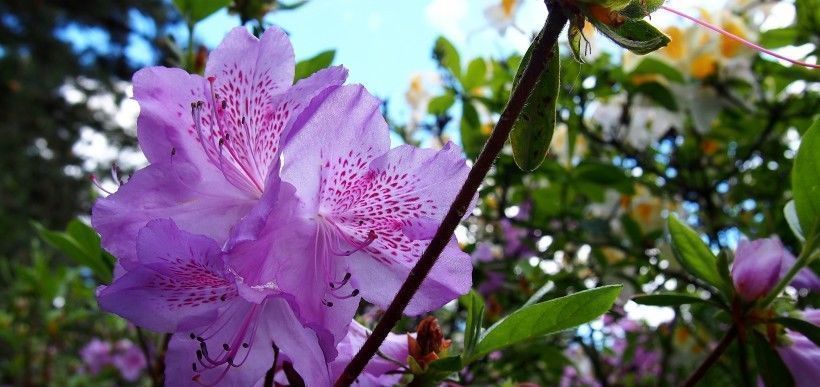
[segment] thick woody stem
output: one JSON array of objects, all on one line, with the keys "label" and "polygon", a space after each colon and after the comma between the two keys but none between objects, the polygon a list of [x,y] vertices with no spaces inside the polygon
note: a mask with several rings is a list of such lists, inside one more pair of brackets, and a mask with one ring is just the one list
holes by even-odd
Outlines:
[{"label": "thick woody stem", "polygon": [[[431,270],[437,259],[450,240],[456,228],[464,217],[477,191],[505,144],[515,122],[522,110],[538,79],[546,68],[547,60],[531,60],[525,69],[518,85],[512,92],[510,99],[492,133],[469,173],[467,178],[431,241],[401,287],[379,322],[360,350],[347,366],[334,385],[338,387],[351,385],[374,355],[388,334],[402,316],[404,310]],[[556,0],[547,0],[549,14],[539,39],[534,42],[533,58],[545,58],[551,56],[551,51],[568,20],[568,16]]]}]

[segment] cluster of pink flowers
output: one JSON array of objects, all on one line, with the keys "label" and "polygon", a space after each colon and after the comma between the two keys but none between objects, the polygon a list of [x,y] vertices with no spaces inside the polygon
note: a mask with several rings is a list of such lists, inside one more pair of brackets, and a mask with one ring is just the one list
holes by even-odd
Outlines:
[{"label": "cluster of pink flowers", "polygon": [[95,375],[107,367],[113,366],[117,369],[124,380],[133,382],[137,380],[147,365],[147,361],[141,350],[129,340],[125,339],[120,340],[113,344],[109,342],[94,338],[85,345],[81,350],[80,355],[87,370],[90,374]]},{"label": "cluster of pink flowers", "polygon": [[[293,368],[309,386],[329,385],[360,346],[364,328],[351,323],[362,298],[378,307],[386,307],[427,245],[469,171],[460,149],[451,143],[439,151],[405,146],[391,149],[388,126],[380,113],[381,102],[359,85],[343,85],[348,72],[342,67],[330,67],[294,84],[294,54],[285,32],[272,27],[258,39],[238,27],[211,54],[203,77],[177,69],[154,67],[141,70],[134,76],[134,95],[140,105],[137,139],[151,165],[139,171],[115,193],[99,200],[93,208],[92,223],[102,238],[103,246],[119,259],[113,283],[98,290],[100,306],[146,329],[174,333],[167,353],[166,382],[170,385],[207,384],[252,385],[261,381],[269,369]],[[453,238],[405,312],[413,316],[438,308],[469,290],[471,283],[471,261]],[[375,378],[387,372],[380,368],[368,375]]]}]

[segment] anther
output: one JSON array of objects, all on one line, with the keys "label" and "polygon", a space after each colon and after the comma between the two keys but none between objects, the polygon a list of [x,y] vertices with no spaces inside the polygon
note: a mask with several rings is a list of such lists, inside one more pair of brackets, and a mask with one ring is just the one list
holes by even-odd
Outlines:
[{"label": "anther", "polygon": [[195,362],[193,363],[192,364],[192,368],[193,372],[197,372],[197,367]]},{"label": "anther", "polygon": [[192,340],[196,339],[196,335],[194,333],[190,333],[190,337]]},{"label": "anther", "polygon": [[332,307],[334,303],[324,300],[325,299],[321,300],[321,303],[327,307]]},{"label": "anther", "polygon": [[249,345],[248,343],[244,343],[243,342],[242,347],[247,349],[248,347],[249,349]]},{"label": "anther", "polygon": [[223,348],[225,351],[229,351],[230,350],[230,346],[226,343],[223,343]]}]

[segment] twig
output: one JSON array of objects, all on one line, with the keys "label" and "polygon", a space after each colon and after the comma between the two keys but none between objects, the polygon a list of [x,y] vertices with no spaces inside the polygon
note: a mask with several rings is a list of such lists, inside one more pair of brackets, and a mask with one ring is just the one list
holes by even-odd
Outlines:
[{"label": "twig", "polygon": [[[510,99],[485,146],[479,155],[466,180],[428,246],[416,264],[411,270],[406,280],[385,312],[382,318],[362,347],[347,366],[334,385],[338,387],[351,385],[377,351],[380,345],[401,317],[404,310],[430,271],[464,216],[477,191],[505,144],[514,124],[539,77],[546,67],[547,60],[532,60],[524,70],[519,84],[512,92]],[[547,58],[569,19],[559,4],[553,0],[547,0],[549,14],[541,35],[533,44],[533,58]]]},{"label": "twig", "polygon": [[704,361],[687,379],[681,387],[691,387],[696,385],[696,384],[717,361],[725,351],[731,343],[737,336],[738,332],[736,325],[733,325],[715,348]]}]

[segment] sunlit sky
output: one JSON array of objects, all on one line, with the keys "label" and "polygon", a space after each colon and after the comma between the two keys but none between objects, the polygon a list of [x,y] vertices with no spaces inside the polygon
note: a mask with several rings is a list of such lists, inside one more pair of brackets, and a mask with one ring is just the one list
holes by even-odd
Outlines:
[{"label": "sunlit sky", "polygon": [[[490,26],[484,14],[487,8],[501,2],[496,0],[313,0],[296,11],[275,13],[266,20],[280,26],[290,33],[297,58],[304,59],[326,49],[337,49],[336,64],[344,64],[350,71],[350,81],[363,84],[376,95],[387,99],[401,101],[413,74],[435,72],[435,64],[431,57],[432,47],[436,37],[443,35],[454,42],[461,52],[463,59],[479,56],[502,56],[514,51],[524,52],[529,41],[529,36],[540,28],[546,15],[546,9],[542,0],[524,0],[514,22],[521,31],[509,28],[503,36]],[[208,18],[196,28],[195,37],[210,48],[216,46],[228,30],[238,24],[238,19],[223,11]],[[724,5],[725,0],[670,0],[667,4],[696,15],[699,8],[718,9]],[[653,22],[660,25],[684,22],[660,10],[653,17]],[[789,23],[792,17],[788,4],[777,11],[776,23]],[[391,112],[400,118],[403,114],[401,103],[391,104]]]}]

